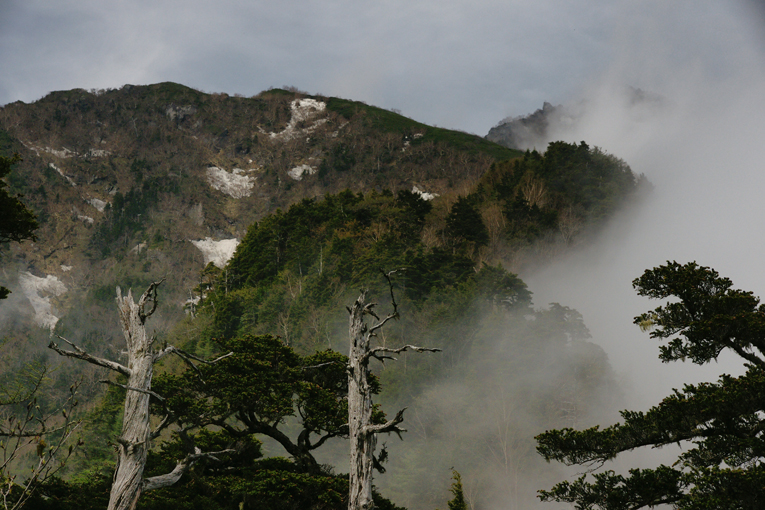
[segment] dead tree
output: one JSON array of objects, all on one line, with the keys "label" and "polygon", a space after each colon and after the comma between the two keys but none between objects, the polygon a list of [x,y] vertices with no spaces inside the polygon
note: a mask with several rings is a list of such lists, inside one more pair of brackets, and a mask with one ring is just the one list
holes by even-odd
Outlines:
[{"label": "dead tree", "polygon": [[[33,381],[30,388],[24,388],[20,385],[8,391],[6,387],[0,388],[0,481],[0,507],[4,510],[18,510],[24,506],[37,488],[55,476],[64,466],[75,450],[84,443],[79,439],[65,448],[66,444],[81,424],[81,420],[74,417],[74,412],[77,405],[77,393],[80,382],[75,382],[69,389],[69,396],[62,405],[51,411],[43,411],[37,403],[37,396],[43,393],[43,383],[48,375],[48,367],[37,370],[29,366]],[[19,457],[30,450],[36,451],[37,458],[24,482],[17,482],[17,474],[12,472],[11,467]]]},{"label": "dead tree", "polygon": [[[350,316],[349,325],[350,351],[348,365],[348,396],[350,451],[349,496],[349,510],[372,510],[374,506],[372,495],[372,470],[378,462],[374,454],[376,446],[377,434],[394,432],[399,435],[406,430],[399,427],[403,420],[404,409],[400,410],[393,419],[381,424],[374,424],[372,418],[373,410],[369,363],[373,358],[382,361],[395,358],[390,355],[410,350],[418,352],[436,352],[441,350],[407,345],[398,348],[372,347],[371,342],[377,333],[389,320],[399,318],[390,275],[397,271],[383,273],[388,282],[391,295],[393,311],[381,320],[374,311],[375,303],[366,303],[366,291],[362,291],[352,308],[348,308]],[[365,315],[373,317],[377,322],[370,327],[365,322]]]},{"label": "dead tree", "polygon": [[134,302],[131,291],[123,298],[120,287],[116,288],[120,322],[127,345],[128,366],[92,355],[71,342],[61,337],[73,350],[62,350],[54,341],[48,346],[61,355],[80,359],[111,370],[127,377],[126,385],[106,380],[102,382],[119,386],[126,390],[123,424],[121,434],[117,441],[118,459],[110,496],[108,510],[129,510],[134,509],[141,492],[173,485],[201,457],[211,458],[223,452],[202,453],[197,449],[179,462],[171,473],[145,479],[143,474],[151,441],[159,436],[160,432],[171,423],[172,417],[169,413],[155,429],[151,429],[149,403],[152,396],[162,401],[162,397],[151,390],[153,367],[158,360],[171,353],[178,355],[187,363],[196,368],[192,360],[213,364],[229,354],[212,361],[202,360],[172,346],[167,346],[154,351],[155,336],[147,334],[145,322],[157,309],[157,288],[163,281],[152,283],[139,299],[138,303]]}]

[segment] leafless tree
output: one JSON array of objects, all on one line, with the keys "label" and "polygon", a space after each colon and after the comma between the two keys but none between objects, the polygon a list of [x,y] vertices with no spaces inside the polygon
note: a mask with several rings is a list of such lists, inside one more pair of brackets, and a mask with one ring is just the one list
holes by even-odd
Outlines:
[{"label": "leafless tree", "polygon": [[[373,358],[382,361],[386,359],[396,359],[390,355],[410,350],[421,352],[436,352],[441,350],[407,345],[397,348],[390,348],[382,346],[372,347],[372,340],[388,321],[398,318],[397,306],[390,277],[395,271],[384,273],[390,289],[393,311],[382,320],[374,311],[375,303],[366,303],[366,291],[362,291],[352,307],[348,309],[350,315],[349,326],[350,351],[348,365],[348,398],[350,449],[349,499],[349,510],[372,510],[374,506],[372,495],[372,472],[374,467],[379,465],[379,459],[375,457],[377,434],[394,432],[399,435],[406,430],[399,427],[403,420],[404,409],[398,411],[394,418],[384,423],[373,424],[372,388],[370,384],[370,372],[369,363]],[[368,314],[376,321],[371,327],[367,325],[365,319]]]},{"label": "leafless tree", "polygon": [[163,402],[162,397],[151,390],[154,363],[171,353],[177,355],[193,368],[197,368],[194,362],[214,363],[232,353],[227,354],[212,361],[203,360],[168,344],[158,350],[153,349],[157,336],[147,334],[145,322],[155,311],[158,305],[157,288],[162,282],[152,283],[135,304],[130,289],[125,297],[117,286],[117,301],[121,325],[127,346],[128,366],[91,355],[73,343],[61,337],[74,350],[64,350],[52,341],[49,347],[61,355],[80,359],[111,370],[128,378],[125,385],[106,380],[102,382],[119,386],[127,390],[126,394],[122,432],[117,441],[118,460],[110,496],[108,510],[125,510],[134,509],[141,492],[169,486],[177,482],[190,467],[201,458],[212,458],[227,451],[203,453],[198,449],[181,459],[170,473],[145,479],[143,474],[151,441],[159,436],[160,432],[172,422],[171,414],[166,415],[158,426],[152,431],[150,420],[149,401],[152,396]]},{"label": "leafless tree", "polygon": [[[62,468],[81,442],[69,443],[71,437],[80,426],[81,421],[74,418],[74,410],[77,405],[78,382],[69,387],[69,394],[63,404],[52,411],[46,413],[37,403],[37,397],[48,374],[48,367],[40,369],[30,368],[31,385],[26,387],[18,386],[9,392],[6,387],[2,388],[0,420],[0,495],[3,510],[16,510],[24,505],[38,486],[51,478]],[[31,449],[37,457],[26,480],[20,481],[17,474],[11,472],[20,456]]]}]

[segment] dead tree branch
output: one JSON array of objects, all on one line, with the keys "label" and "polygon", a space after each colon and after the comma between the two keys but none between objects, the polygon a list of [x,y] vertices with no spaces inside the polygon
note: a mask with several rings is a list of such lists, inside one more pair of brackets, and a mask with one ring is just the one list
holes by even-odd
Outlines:
[{"label": "dead tree branch", "polygon": [[108,360],[92,355],[73,343],[59,335],[55,335],[60,339],[67,343],[74,349],[74,351],[70,351],[62,349],[53,341],[51,341],[48,346],[62,356],[71,357],[83,360],[95,365],[107,368],[129,377],[131,373],[130,369],[124,366],[119,363]]},{"label": "dead tree branch", "polygon": [[[374,454],[378,434],[393,432],[399,435],[406,430],[398,426],[403,422],[404,409],[400,410],[394,418],[382,424],[372,424],[373,407],[369,362],[372,357],[381,361],[396,358],[385,354],[396,354],[409,350],[417,352],[439,352],[440,349],[406,345],[398,348],[378,347],[371,347],[371,339],[391,320],[399,317],[391,276],[400,270],[387,272],[381,271],[388,283],[393,311],[381,320],[374,310],[375,303],[366,303],[366,290],[362,292],[349,311],[349,329],[350,351],[348,365],[348,421],[351,450],[350,454],[349,495],[349,510],[368,510],[374,507],[372,496],[372,477],[374,466],[379,466],[384,454],[379,461]],[[367,315],[374,317],[378,321],[370,329],[364,321]]]},{"label": "dead tree branch", "polygon": [[81,359],[93,364],[115,371],[128,377],[126,385],[106,380],[100,381],[126,389],[122,431],[117,441],[118,461],[110,496],[108,510],[133,510],[142,491],[167,486],[177,481],[193,463],[202,458],[213,458],[217,452],[209,454],[197,452],[180,461],[174,470],[166,475],[144,479],[143,475],[151,440],[157,437],[161,431],[174,421],[174,415],[166,408],[166,415],[156,429],[152,431],[150,423],[150,397],[154,397],[164,405],[166,400],[151,389],[154,364],[167,354],[174,353],[201,375],[200,370],[194,362],[213,364],[233,354],[229,353],[209,362],[172,346],[165,346],[160,352],[152,349],[157,337],[146,333],[145,320],[156,312],[158,301],[157,288],[165,279],[156,282],[152,282],[136,303],[133,298],[131,289],[124,297],[120,288],[116,288],[118,311],[127,348],[128,362],[126,367],[118,363],[93,356],[71,342],[61,337],[74,350],[64,350],[52,341],[49,347],[61,355]]},{"label": "dead tree branch", "polygon": [[174,469],[169,473],[144,479],[142,483],[142,491],[149,491],[174,485],[195,463],[202,459],[209,459],[217,462],[221,462],[216,456],[228,453],[233,453],[237,450],[232,449],[228,449],[215,452],[211,452],[203,453],[199,448],[195,448],[195,453],[187,455],[184,459],[177,463]]}]

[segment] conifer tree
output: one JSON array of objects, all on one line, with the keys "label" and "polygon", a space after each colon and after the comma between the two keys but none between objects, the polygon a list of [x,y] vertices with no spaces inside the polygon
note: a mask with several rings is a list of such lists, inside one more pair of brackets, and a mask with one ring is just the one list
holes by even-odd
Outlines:
[{"label": "conifer tree", "polygon": [[468,510],[468,506],[465,499],[461,479],[461,475],[456,470],[452,470],[453,477],[452,475],[453,482],[449,491],[452,493],[453,497],[448,503],[448,510]]},{"label": "conifer tree", "polygon": [[[35,216],[20,200],[21,196],[9,194],[7,188],[8,184],[3,180],[11,171],[13,165],[22,159],[16,154],[10,158],[0,156],[0,243],[19,242],[26,240],[36,240],[34,233],[38,226]],[[5,299],[11,291],[7,287],[0,287],[0,299]]]},{"label": "conifer tree", "polygon": [[675,298],[664,305],[636,317],[634,322],[644,330],[651,330],[651,338],[671,339],[660,347],[660,359],[665,362],[687,360],[700,365],[715,360],[725,350],[731,350],[744,360],[747,371],[741,376],[722,375],[718,382],[686,385],[646,412],[622,411],[623,423],[604,428],[550,430],[538,436],[537,450],[545,459],[598,468],[621,453],[638,448],[678,444],[684,449],[672,466],[661,465],[653,469],[631,469],[626,476],[610,470],[596,472],[590,480],[586,474],[572,482],[563,481],[548,491],[540,491],[541,500],[574,503],[579,510],[637,509],[665,504],[677,509],[765,508],[765,331],[765,307],[752,292],[733,289],[731,280],[721,277],[713,269],[692,264],[669,263],[648,271],[632,282],[638,294],[656,299]]}]

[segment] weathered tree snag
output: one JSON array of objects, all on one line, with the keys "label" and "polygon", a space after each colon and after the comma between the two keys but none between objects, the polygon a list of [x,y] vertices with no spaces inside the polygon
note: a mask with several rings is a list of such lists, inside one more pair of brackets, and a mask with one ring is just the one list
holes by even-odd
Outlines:
[{"label": "weathered tree snag", "polygon": [[[114,510],[130,509],[134,508],[142,489],[143,473],[150,444],[151,429],[149,407],[151,383],[155,358],[155,353],[152,348],[155,337],[147,335],[145,321],[155,311],[157,304],[156,290],[158,283],[152,283],[136,304],[129,289],[127,296],[122,296],[121,289],[117,286],[117,301],[120,319],[127,346],[129,376],[128,376],[122,432],[118,440],[118,461],[110,496],[109,509]],[[150,298],[152,302],[152,309],[146,314],[145,307]]]},{"label": "weathered tree snag", "polygon": [[[388,281],[391,293],[393,312],[381,320],[373,310],[375,303],[366,303],[366,291],[362,291],[352,307],[348,309],[350,315],[349,326],[350,351],[348,365],[349,378],[348,389],[349,428],[350,444],[349,510],[372,510],[374,506],[372,495],[372,474],[376,461],[374,454],[376,446],[377,434],[394,432],[399,435],[406,430],[398,426],[403,420],[404,409],[398,411],[394,418],[382,424],[372,424],[373,409],[369,362],[373,358],[380,360],[396,358],[386,354],[403,352],[410,349],[419,352],[437,352],[441,350],[425,348],[408,345],[394,349],[382,347],[371,347],[371,340],[382,327],[390,320],[398,317],[397,306],[393,293],[390,276],[394,272],[383,273]],[[378,322],[370,328],[365,322],[365,315],[372,315]]]},{"label": "weathered tree snag", "polygon": [[[179,480],[183,474],[198,460],[203,457],[213,458],[222,452],[202,453],[197,450],[178,463],[174,470],[169,474],[147,479],[143,478],[150,441],[158,436],[160,431],[170,423],[170,416],[165,417],[156,430],[151,431],[149,404],[152,395],[162,401],[162,397],[151,391],[154,363],[169,353],[177,354],[186,362],[196,369],[192,359],[206,363],[215,363],[202,360],[171,346],[167,346],[157,352],[152,349],[156,337],[146,334],[145,320],[153,314],[157,306],[157,288],[163,281],[152,283],[139,299],[138,303],[134,302],[131,290],[125,297],[117,286],[117,301],[120,320],[127,346],[128,366],[93,356],[67,340],[59,337],[70,345],[75,351],[64,350],[52,341],[49,346],[61,355],[81,359],[96,365],[108,368],[128,377],[127,384],[123,385],[108,381],[101,381],[120,386],[126,389],[125,405],[122,432],[117,441],[118,459],[110,496],[108,510],[134,510],[141,492],[171,485]],[[150,301],[151,308],[147,313],[146,308]]]}]

